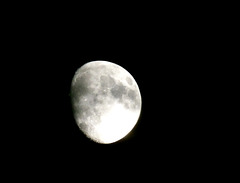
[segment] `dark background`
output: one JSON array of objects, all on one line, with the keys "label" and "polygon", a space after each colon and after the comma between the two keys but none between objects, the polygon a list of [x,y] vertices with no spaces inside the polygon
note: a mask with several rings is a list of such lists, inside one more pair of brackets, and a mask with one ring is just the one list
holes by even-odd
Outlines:
[{"label": "dark background", "polygon": [[[172,6],[166,10],[142,5],[141,9],[131,6],[123,11],[120,7],[103,11],[93,8],[89,11],[65,9],[59,9],[53,6],[49,9],[39,10],[34,8],[13,15],[6,28],[6,36],[7,40],[5,48],[9,49],[7,60],[10,66],[11,73],[7,78],[11,80],[6,87],[11,95],[12,102],[8,108],[15,111],[9,117],[9,122],[12,127],[5,137],[11,142],[6,143],[11,155],[10,159],[17,168],[42,178],[49,176],[54,178],[64,177],[68,178],[93,172],[105,177],[116,175],[116,179],[127,177],[133,173],[132,177],[154,177],[159,174],[165,177],[174,178],[188,174],[197,174],[207,167],[206,160],[212,157],[211,150],[214,140],[211,136],[212,124],[210,126],[208,115],[211,111],[211,100],[206,106],[206,99],[211,84],[205,82],[212,68],[210,52],[214,51],[211,45],[214,38],[208,39],[211,34],[211,24],[196,13],[194,8],[186,12]],[[105,145],[92,142],[83,135],[76,124],[73,117],[69,95],[72,77],[77,69],[87,62],[95,60],[103,60],[115,63],[129,71],[138,83],[142,97],[142,111],[138,122],[132,131],[124,138],[116,143]],[[208,163],[208,167],[212,165]]]}]

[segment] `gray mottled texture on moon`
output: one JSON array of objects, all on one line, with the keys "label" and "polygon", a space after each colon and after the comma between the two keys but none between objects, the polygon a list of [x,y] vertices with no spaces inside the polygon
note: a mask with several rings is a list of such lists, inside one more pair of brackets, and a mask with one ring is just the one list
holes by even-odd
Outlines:
[{"label": "gray mottled texture on moon", "polygon": [[133,128],[137,121],[141,110],[141,95],[137,83],[128,71],[113,63],[105,61],[94,61],[86,64],[77,70],[73,78],[71,88],[71,96],[74,115],[76,121],[79,127],[88,138],[100,143],[111,143],[121,139]]}]

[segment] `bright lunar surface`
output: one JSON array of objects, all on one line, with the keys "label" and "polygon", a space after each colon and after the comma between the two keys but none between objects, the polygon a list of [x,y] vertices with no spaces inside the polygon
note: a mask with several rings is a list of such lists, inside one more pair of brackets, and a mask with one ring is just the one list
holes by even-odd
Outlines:
[{"label": "bright lunar surface", "polygon": [[141,111],[141,97],[138,85],[130,73],[120,66],[111,62],[103,61],[93,61],[85,64],[77,70],[73,78],[71,88],[71,95],[74,117],[81,131],[89,138],[98,143],[107,144],[115,142],[126,136],[133,128],[137,122]]}]

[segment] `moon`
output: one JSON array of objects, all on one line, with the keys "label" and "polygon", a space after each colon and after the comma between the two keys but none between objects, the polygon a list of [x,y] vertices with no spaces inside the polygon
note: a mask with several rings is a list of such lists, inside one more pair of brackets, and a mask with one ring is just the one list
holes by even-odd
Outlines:
[{"label": "moon", "polygon": [[72,80],[71,89],[71,98],[74,117],[77,124],[81,131],[89,138],[95,142],[102,144],[106,144],[113,143],[123,138],[131,131],[138,121],[140,115],[142,103],[140,91],[136,81],[130,73],[122,67],[114,63],[106,61],[91,61],[80,67],[76,72]]}]

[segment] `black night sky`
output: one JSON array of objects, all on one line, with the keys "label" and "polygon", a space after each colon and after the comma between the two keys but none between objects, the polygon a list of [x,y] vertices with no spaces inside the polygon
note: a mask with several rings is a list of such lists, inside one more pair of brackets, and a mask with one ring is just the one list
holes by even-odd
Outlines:
[{"label": "black night sky", "polygon": [[[67,16],[54,14],[47,16],[37,15],[33,17],[27,15],[14,18],[14,29],[11,29],[11,45],[15,51],[11,54],[9,59],[12,60],[11,72],[15,74],[12,79],[19,81],[14,84],[13,96],[17,96],[19,110],[15,115],[19,121],[14,120],[14,126],[7,136],[13,138],[11,148],[12,152],[16,152],[15,158],[18,165],[27,164],[28,171],[42,175],[38,171],[30,170],[36,168],[43,167],[43,178],[46,174],[53,175],[67,174],[66,175],[86,173],[85,168],[90,171],[105,172],[104,169],[111,173],[127,172],[128,173],[136,170],[135,174],[139,177],[148,169],[158,174],[171,175],[171,172],[194,171],[190,168],[204,161],[207,153],[203,146],[211,146],[207,139],[210,128],[205,117],[209,111],[204,107],[205,96],[207,91],[202,87],[202,81],[207,73],[210,66],[205,58],[207,54],[205,38],[204,34],[196,24],[197,17],[191,19],[184,15],[180,17],[176,15],[160,13],[157,17],[157,11],[151,11],[148,17],[141,13],[130,16],[130,10],[127,17],[116,16],[110,19],[108,13],[100,17],[72,12]],[[129,71],[138,83],[142,98],[142,111],[138,122],[132,131],[124,138],[116,143],[105,145],[95,143],[84,136],[74,121],[70,100],[70,89],[72,78],[76,70],[84,64],[95,60],[103,60],[115,63]]]}]

